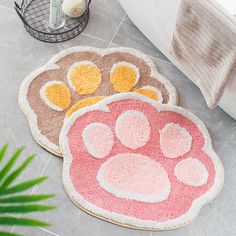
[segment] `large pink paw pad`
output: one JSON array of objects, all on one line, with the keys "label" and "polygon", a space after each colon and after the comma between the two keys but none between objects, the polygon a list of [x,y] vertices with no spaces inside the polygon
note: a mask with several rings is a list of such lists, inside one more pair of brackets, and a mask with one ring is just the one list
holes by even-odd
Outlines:
[{"label": "large pink paw pad", "polygon": [[63,180],[65,188],[72,201],[87,212],[109,221],[129,227],[143,229],[162,230],[171,229],[182,226],[192,221],[202,206],[217,195],[223,183],[223,166],[212,148],[209,135],[203,123],[196,117],[185,109],[179,107],[163,105],[137,94],[129,93],[124,93],[109,97],[92,106],[76,112],[66,121],[60,135],[60,142],[64,157],[63,172]]},{"label": "large pink paw pad", "polygon": [[129,199],[137,200],[145,202],[156,202],[165,200],[168,196],[170,191],[170,184],[167,173],[160,163],[157,162],[146,156],[141,155],[139,154],[128,153],[124,154],[118,154],[112,157],[107,161],[103,164],[99,170],[97,178],[100,184],[104,189],[118,197]]}]

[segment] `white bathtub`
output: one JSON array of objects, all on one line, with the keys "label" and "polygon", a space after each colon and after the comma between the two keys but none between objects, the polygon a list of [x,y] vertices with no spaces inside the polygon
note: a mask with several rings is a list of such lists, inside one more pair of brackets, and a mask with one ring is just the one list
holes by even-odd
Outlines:
[{"label": "white bathtub", "polygon": [[[175,22],[175,20],[180,2],[182,1],[180,0],[119,0],[122,6],[132,21],[157,48],[184,73],[184,72],[178,64],[170,54],[169,51],[169,47],[171,43]],[[219,105],[221,108],[235,119],[236,119],[236,75],[233,80],[229,82],[219,103]],[[224,4],[224,8],[229,10],[231,14],[236,14],[236,1],[232,0],[216,0],[219,2],[214,2],[218,8],[222,10],[222,6],[219,4]]]}]

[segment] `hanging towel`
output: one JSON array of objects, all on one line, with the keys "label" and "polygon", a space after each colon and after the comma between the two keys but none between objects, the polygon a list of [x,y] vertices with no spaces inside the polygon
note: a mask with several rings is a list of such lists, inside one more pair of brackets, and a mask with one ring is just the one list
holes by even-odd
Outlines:
[{"label": "hanging towel", "polygon": [[210,108],[214,108],[218,103],[222,95],[227,82],[232,78],[236,76],[236,17],[232,16],[222,8],[213,0],[182,0],[178,11],[173,38],[170,48],[170,52],[177,62],[182,70],[200,89],[205,98],[207,104]]}]

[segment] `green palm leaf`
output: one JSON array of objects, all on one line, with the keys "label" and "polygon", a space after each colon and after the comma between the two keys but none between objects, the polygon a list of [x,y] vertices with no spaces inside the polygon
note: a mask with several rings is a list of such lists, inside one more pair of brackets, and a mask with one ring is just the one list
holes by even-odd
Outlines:
[{"label": "green palm leaf", "polygon": [[19,236],[21,235],[17,234],[6,232],[0,232],[0,236]]},{"label": "green palm leaf", "polygon": [[11,225],[15,224],[13,225],[30,226],[35,226],[39,227],[50,226],[50,224],[40,221],[32,219],[24,218],[8,217],[0,217],[0,224],[5,225]]},{"label": "green palm leaf", "polygon": [[35,156],[36,155],[32,155],[26,159],[21,165],[21,166],[14,171],[7,177],[3,183],[0,188],[4,188],[3,189],[10,185],[19,175],[24,169],[28,166]]},{"label": "green palm leaf", "polygon": [[37,184],[38,184],[46,180],[49,177],[42,177],[38,178],[18,184],[12,187],[7,189],[3,188],[4,189],[0,188],[0,195],[12,194],[24,191],[28,189],[29,189]]},{"label": "green palm leaf", "polygon": [[39,201],[45,200],[49,198],[56,196],[52,194],[48,194],[50,195],[30,195],[20,196],[10,197],[0,198],[0,204],[7,203],[7,204],[12,203],[25,203]]},{"label": "green palm leaf", "polygon": [[1,162],[5,154],[8,147],[8,144],[5,144],[0,151],[0,162]]},{"label": "green palm leaf", "polygon": [[21,147],[23,148],[18,149],[11,158],[5,166],[0,172],[0,181],[2,181],[4,177],[8,174],[9,171],[13,166],[17,159],[20,155],[20,154],[23,150],[25,148]]},{"label": "green palm leaf", "polygon": [[[50,206],[38,204],[37,202],[45,200],[55,196],[51,194],[35,195],[15,195],[15,194],[23,192],[45,181],[48,177],[41,177],[30,180],[25,181],[21,183],[14,185],[13,183],[16,178],[25,170],[32,161],[35,155],[32,155],[25,159],[21,165],[13,170],[14,165],[22,152],[24,148],[22,147],[17,150],[5,165],[0,171],[0,225],[14,225],[29,226],[38,227],[49,226],[49,224],[45,222],[39,221],[35,219],[31,219],[19,217],[12,217],[6,216],[6,214],[25,214],[33,212],[39,212],[51,210],[55,209],[55,206]],[[6,143],[0,150],[0,162],[2,161],[6,153],[8,145]],[[0,232],[0,236],[12,236],[17,234],[5,232]],[[35,202],[36,204],[31,204]]]},{"label": "green palm leaf", "polygon": [[22,205],[18,206],[0,206],[0,214],[9,214],[13,213],[17,214],[22,213],[28,213],[42,211],[46,211],[50,210],[55,209],[55,207],[43,205]]}]

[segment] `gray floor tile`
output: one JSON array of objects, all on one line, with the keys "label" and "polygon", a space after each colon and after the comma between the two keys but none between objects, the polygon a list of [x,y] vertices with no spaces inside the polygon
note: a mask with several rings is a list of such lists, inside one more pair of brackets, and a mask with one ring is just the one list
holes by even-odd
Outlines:
[{"label": "gray floor tile", "polygon": [[109,41],[112,39],[121,21],[125,14],[124,11],[121,6],[118,2],[117,0],[97,0],[91,2],[91,6],[90,17],[88,24],[84,32],[103,39]]},{"label": "gray floor tile", "polygon": [[[2,6],[7,7],[11,9],[14,9],[14,1],[12,0],[1,0],[0,3],[0,8]],[[20,3],[20,0],[16,0],[17,3]]]},{"label": "gray floor tile", "polygon": [[0,233],[3,232],[11,232],[12,228],[14,227],[12,226],[0,226]]},{"label": "gray floor tile", "polygon": [[18,82],[24,78],[21,76],[33,69],[44,64],[52,55],[59,51],[58,45],[41,42],[31,37],[25,30],[20,20],[16,14],[12,11],[0,8],[0,27],[1,31],[0,42],[1,50],[0,59],[4,61],[4,65],[2,62],[0,65],[0,74],[4,73],[8,78],[8,82],[12,74],[19,75],[16,77],[14,77],[14,81]]},{"label": "gray floor tile", "polygon": [[168,59],[150,42],[142,33],[131,21],[128,17],[125,17],[125,19],[121,25],[113,41],[111,42],[122,46],[123,46],[135,48],[153,57],[159,58],[168,61]]},{"label": "gray floor tile", "polygon": [[[6,156],[4,160],[5,163],[10,157],[16,149],[23,145],[27,147],[15,165],[19,166],[26,157],[33,153],[37,153],[38,155],[29,167],[16,180],[14,184],[27,180],[38,177],[40,176],[50,156],[49,154],[36,144],[31,135],[26,118],[24,116],[20,110],[17,101],[19,85],[23,79],[29,72],[47,61],[58,49],[56,45],[49,48],[47,45],[39,42],[30,37],[24,30],[23,26],[13,11],[8,10],[0,7],[0,28],[1,32],[0,39],[0,71],[1,85],[0,102],[1,100],[0,127],[1,132],[0,139],[0,144],[1,146],[8,141],[10,145]],[[12,227],[2,227],[2,229],[8,230]],[[28,192],[29,194],[32,190],[31,188]]]},{"label": "gray floor tile", "polygon": [[[34,194],[37,194],[42,192],[47,193],[51,193],[56,194],[56,197],[47,201],[46,204],[54,205],[58,207],[58,209],[53,211],[47,212],[42,213],[44,214],[35,214],[29,215],[48,222],[54,226],[47,229],[61,235],[67,235],[71,232],[78,230],[76,223],[76,218],[80,216],[80,212],[76,208],[73,203],[69,200],[63,188],[62,183],[61,169],[62,167],[62,159],[56,157],[51,159],[45,171],[45,175],[50,177],[47,182],[44,186],[40,185],[35,189]],[[62,225],[62,218],[64,223]]]},{"label": "gray floor tile", "polygon": [[57,234],[55,234],[52,232],[48,231],[48,230],[35,227],[36,228],[28,227],[15,227],[13,231],[13,233],[17,233],[15,232],[22,234],[20,235],[29,236],[57,236]]},{"label": "gray floor tile", "polygon": [[15,14],[15,13],[2,8],[0,8],[0,30],[3,32],[0,37],[0,45],[1,49],[0,58],[0,74],[2,91],[0,94],[1,107],[0,120],[0,128],[1,132],[0,139],[0,145],[8,142],[10,143],[9,152],[9,156],[17,147],[24,146],[28,147],[23,154],[22,158],[32,153],[37,153],[38,155],[34,161],[34,165],[31,165],[28,170],[28,175],[24,173],[22,174],[22,178],[33,177],[39,176],[50,155],[35,143],[31,135],[26,118],[24,116],[20,110],[17,101],[19,87],[21,82],[27,74],[37,67],[43,64],[55,53],[59,51],[57,45],[51,45],[51,47],[32,38],[25,32],[23,26]]}]

